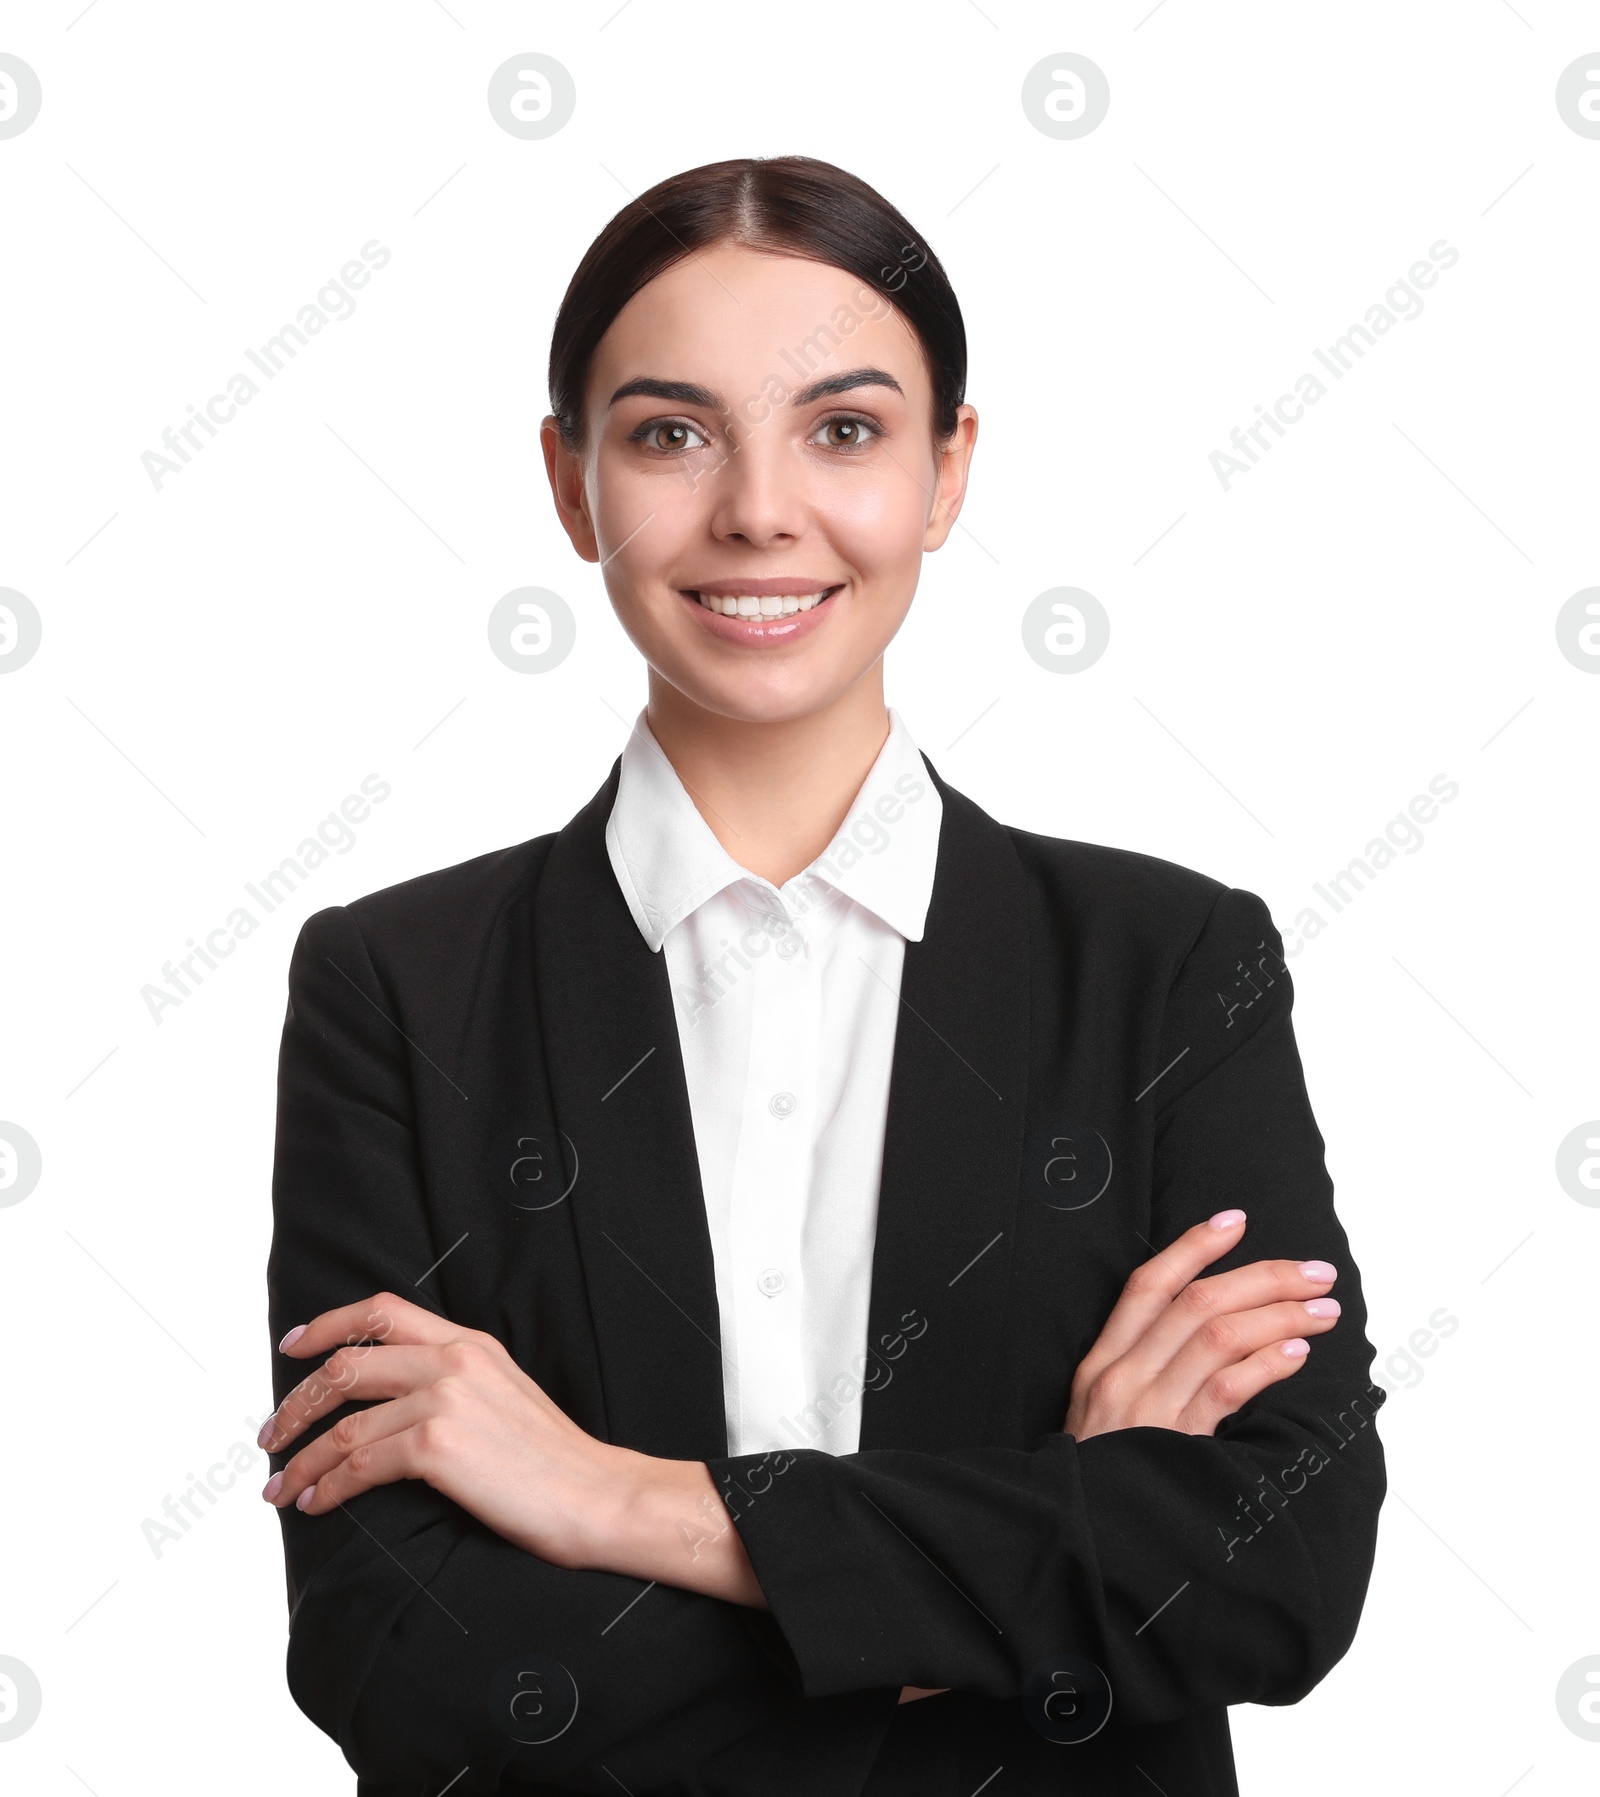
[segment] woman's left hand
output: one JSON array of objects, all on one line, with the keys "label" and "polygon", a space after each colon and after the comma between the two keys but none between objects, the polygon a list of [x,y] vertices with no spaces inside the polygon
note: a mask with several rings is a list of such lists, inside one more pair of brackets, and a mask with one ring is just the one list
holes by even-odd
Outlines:
[{"label": "woman's left hand", "polygon": [[558,1567],[581,1568],[604,1562],[603,1544],[627,1489],[628,1464],[640,1458],[586,1434],[516,1364],[498,1338],[464,1327],[391,1293],[380,1293],[365,1302],[330,1310],[285,1337],[281,1352],[308,1358],[336,1349],[321,1367],[290,1392],[263,1430],[259,1444],[275,1451],[293,1442],[317,1419],[351,1399],[377,1400],[371,1408],[350,1412],[299,1451],[266,1485],[262,1496],[279,1508],[291,1503],[314,1516],[334,1509],[364,1490],[401,1479],[421,1478],[504,1537]]}]

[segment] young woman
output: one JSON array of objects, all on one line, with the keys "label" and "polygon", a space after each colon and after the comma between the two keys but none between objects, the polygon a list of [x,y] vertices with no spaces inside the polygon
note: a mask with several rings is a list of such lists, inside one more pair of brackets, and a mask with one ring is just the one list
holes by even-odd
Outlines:
[{"label": "young woman", "polygon": [[1003,827],[937,777],[883,698],[883,656],[960,510],[976,438],[960,311],[936,256],[878,193],[832,164],[794,157],[721,162],[669,179],[617,214],[581,261],[555,322],[543,447],[558,514],[648,666],[648,704],[599,793],[563,830],[317,913],[298,938],[281,1056],[270,1297],[276,1415],[266,1428],[291,1588],[288,1682],[300,1707],[339,1742],[366,1793],[613,1791],[890,1797],[897,1792],[1235,1792],[1226,1706],[1299,1700],[1348,1649],[1366,1590],[1385,1483],[1363,1303],[1301,1073],[1280,936],[1259,897],[1165,860]]}]

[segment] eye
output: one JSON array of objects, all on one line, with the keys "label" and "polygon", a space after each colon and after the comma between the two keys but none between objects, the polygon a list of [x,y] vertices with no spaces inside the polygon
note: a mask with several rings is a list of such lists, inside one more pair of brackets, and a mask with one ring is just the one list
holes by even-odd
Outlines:
[{"label": "eye", "polygon": [[694,425],[682,420],[655,420],[646,421],[630,433],[628,440],[639,442],[658,454],[670,456],[707,445]]},{"label": "eye", "polygon": [[839,414],[823,420],[816,429],[821,432],[837,432],[842,434],[824,442],[824,447],[849,451],[864,447],[866,443],[879,434],[878,428],[872,421],[855,414]]}]

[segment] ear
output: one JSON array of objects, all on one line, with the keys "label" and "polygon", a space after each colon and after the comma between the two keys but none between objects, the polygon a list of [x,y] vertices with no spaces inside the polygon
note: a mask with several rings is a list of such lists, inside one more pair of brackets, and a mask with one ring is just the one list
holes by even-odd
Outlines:
[{"label": "ear", "polygon": [[560,521],[579,556],[586,561],[596,562],[600,559],[596,535],[589,511],[581,457],[562,442],[558,422],[553,415],[547,415],[541,423],[541,445],[550,486]]},{"label": "ear", "polygon": [[929,552],[938,549],[948,538],[963,504],[971,460],[977,439],[978,419],[975,407],[964,403],[958,408],[956,430],[942,452],[936,452],[933,501],[924,540],[924,549]]}]

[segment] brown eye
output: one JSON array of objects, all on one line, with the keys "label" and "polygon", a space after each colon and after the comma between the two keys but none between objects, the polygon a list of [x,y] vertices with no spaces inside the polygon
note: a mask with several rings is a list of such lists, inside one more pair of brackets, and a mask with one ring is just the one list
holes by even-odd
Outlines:
[{"label": "brown eye", "polygon": [[876,428],[865,419],[849,417],[827,419],[819,428],[824,434],[824,446],[841,449],[858,449],[877,434]]},{"label": "brown eye", "polygon": [[651,449],[669,455],[704,446],[704,441],[694,427],[682,421],[669,421],[648,422],[632,434],[635,439]]}]

